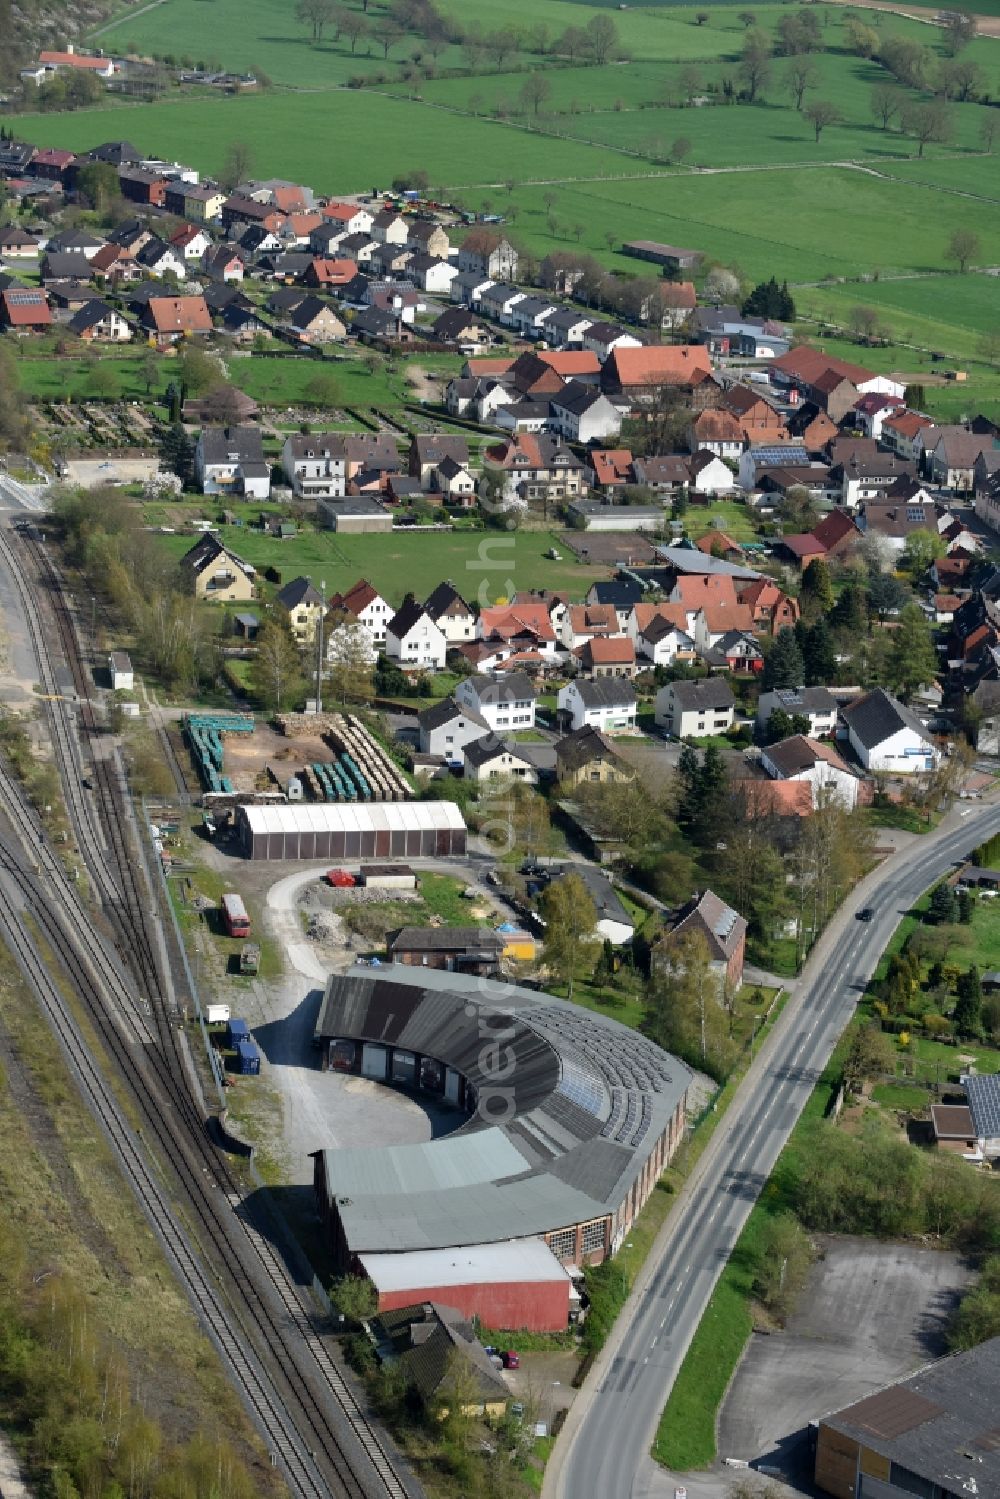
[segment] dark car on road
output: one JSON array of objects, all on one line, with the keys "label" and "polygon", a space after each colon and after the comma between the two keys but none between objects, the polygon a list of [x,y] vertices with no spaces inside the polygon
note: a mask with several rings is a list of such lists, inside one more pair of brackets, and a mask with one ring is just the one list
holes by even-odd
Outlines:
[{"label": "dark car on road", "polygon": [[857,919],[863,922],[872,922],[875,913],[873,907],[863,907],[857,913]]}]

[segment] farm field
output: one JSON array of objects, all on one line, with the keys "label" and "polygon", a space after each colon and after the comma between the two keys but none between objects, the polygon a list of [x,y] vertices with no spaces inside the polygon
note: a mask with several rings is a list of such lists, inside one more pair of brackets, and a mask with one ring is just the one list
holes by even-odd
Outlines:
[{"label": "farm field", "polygon": [[[826,316],[841,323],[849,322],[851,308],[860,303],[878,308],[896,339],[975,358],[982,332],[989,328],[1000,329],[1000,292],[995,277],[953,274],[871,283],[860,286],[802,289],[798,294],[799,311]],[[906,359],[903,351],[895,350],[896,359]]]},{"label": "farm field", "polygon": [[[278,566],[284,582],[302,574],[325,580],[329,592],[345,589],[364,575],[392,605],[399,605],[408,591],[425,598],[443,578],[449,578],[456,588],[485,604],[509,596],[519,590],[545,588],[583,593],[596,579],[609,576],[612,569],[578,564],[554,532],[526,531],[513,534],[494,532],[398,532],[387,534],[345,536],[329,532],[304,532],[276,548],[273,539],[244,527],[217,527],[222,540],[255,567]],[[167,554],[177,559],[194,544],[193,536],[163,535],[158,540]],[[562,558],[559,562],[546,558],[544,553],[554,545]],[[248,514],[256,515],[256,507],[248,506]]]}]

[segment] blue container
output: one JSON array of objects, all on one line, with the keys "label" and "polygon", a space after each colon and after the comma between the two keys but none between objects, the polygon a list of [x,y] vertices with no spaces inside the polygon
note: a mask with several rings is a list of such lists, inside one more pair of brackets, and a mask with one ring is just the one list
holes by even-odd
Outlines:
[{"label": "blue container", "polygon": [[242,1075],[257,1075],[260,1071],[260,1054],[255,1044],[248,1040],[240,1040],[236,1046],[236,1071]]},{"label": "blue container", "polygon": [[227,1037],[228,1044],[231,1048],[236,1047],[242,1042],[250,1041],[250,1030],[248,1022],[241,1018],[231,1018],[228,1024]]}]

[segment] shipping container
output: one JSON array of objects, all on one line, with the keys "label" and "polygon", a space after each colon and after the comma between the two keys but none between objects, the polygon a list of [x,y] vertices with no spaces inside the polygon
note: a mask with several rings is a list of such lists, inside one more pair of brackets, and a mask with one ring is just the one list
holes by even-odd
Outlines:
[{"label": "shipping container", "polygon": [[260,1071],[260,1054],[255,1044],[249,1040],[242,1040],[237,1043],[236,1049],[236,1071],[243,1075],[257,1075]]},{"label": "shipping container", "polygon": [[250,1034],[249,1024],[246,1020],[238,1017],[229,1019],[227,1031],[227,1041],[230,1048],[235,1048],[241,1040],[249,1040]]},{"label": "shipping container", "polygon": [[220,903],[223,922],[228,935],[235,938],[247,938],[250,934],[250,921],[244,904],[240,896],[235,893],[228,893],[223,895]]},{"label": "shipping container", "polygon": [[230,1005],[218,1003],[208,1005],[205,1014],[206,1023],[210,1025],[229,1022],[231,1014]]}]

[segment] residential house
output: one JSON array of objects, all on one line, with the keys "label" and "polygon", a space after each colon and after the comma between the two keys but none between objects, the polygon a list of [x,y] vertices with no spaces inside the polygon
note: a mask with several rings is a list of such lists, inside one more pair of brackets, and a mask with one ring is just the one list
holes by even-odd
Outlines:
[{"label": "residential house", "polygon": [[873,772],[911,773],[934,770],[942,755],[927,728],[911,710],[882,688],[877,688],[862,695],[841,710],[850,746],[864,768]]},{"label": "residential house", "polygon": [[159,172],[140,167],[121,168],[118,174],[121,193],[126,200],[151,207],[160,208],[165,207],[165,197],[168,179]]},{"label": "residential house", "polygon": [[374,214],[370,230],[371,236],[379,244],[389,244],[402,245],[408,243],[409,233],[409,222],[403,215],[391,209],[382,209]]},{"label": "residential house", "polygon": [[556,780],[561,784],[574,787],[586,783],[626,783],[635,779],[635,773],[618,755],[613,744],[602,731],[589,724],[585,724],[564,737],[556,744]]},{"label": "residential house", "polygon": [[696,415],[688,429],[686,438],[687,446],[692,453],[708,450],[720,458],[738,461],[745,442],[743,427],[733,411],[723,408],[707,408]]},{"label": "residential house", "polygon": [[412,328],[398,312],[371,306],[357,313],[351,325],[351,334],[366,343],[374,345],[391,344],[396,345],[413,341],[414,336]]},{"label": "residential house", "polygon": [[786,429],[790,439],[800,442],[811,456],[822,457],[828,446],[839,436],[839,428],[824,411],[811,402],[805,402],[792,408],[785,420]]},{"label": "residential house", "polygon": [[517,274],[519,257],[515,248],[504,236],[485,226],[472,228],[459,248],[458,257],[459,272],[491,278],[494,282],[512,282]]},{"label": "residential house", "polygon": [[418,251],[412,254],[405,268],[405,277],[417,287],[425,292],[436,295],[448,294],[451,284],[458,274],[457,267],[448,260],[436,258],[432,255]]},{"label": "residential house", "polygon": [[245,272],[244,262],[240,254],[227,245],[217,245],[208,250],[203,258],[203,270],[210,280],[230,284],[243,282]]},{"label": "residential house", "polygon": [[711,647],[701,652],[702,658],[711,667],[724,667],[731,672],[756,675],[763,671],[764,661],[763,653],[754,635],[745,630],[731,629],[717,637]]},{"label": "residential house", "polygon": [[476,618],[472,609],[450,582],[444,581],[437,586],[425,602],[425,609],[444,636],[449,646],[474,639],[476,634]]},{"label": "residential house", "polygon": [[203,494],[216,495],[240,495],[244,498],[266,500],[270,494],[270,465],[265,461],[260,428],[253,426],[231,427],[205,427],[200,434],[195,448],[194,469]]},{"label": "residential house", "polygon": [[420,480],[422,487],[429,486],[433,472],[446,457],[467,468],[469,461],[469,450],[468,439],[461,435],[438,433],[434,434],[418,434],[412,437],[408,453],[407,468],[409,475]]},{"label": "residential house", "polygon": [[69,327],[72,333],[88,342],[109,342],[118,343],[130,341],[133,336],[132,326],[118,311],[99,299],[94,299],[87,302],[70,320]]},{"label": "residential house", "polygon": [[517,596],[511,604],[485,607],[481,609],[477,625],[478,640],[492,644],[502,642],[508,656],[526,654],[541,662],[555,661],[556,633],[550,611],[543,600],[534,601]]},{"label": "residential house", "polygon": [[794,627],[800,616],[800,607],[797,599],[787,594],[770,579],[765,577],[758,577],[745,584],[741,582],[737,586],[737,595],[739,602],[750,607],[753,619],[753,627],[756,632],[775,635],[783,628]]},{"label": "residential house", "polygon": [[637,702],[635,691],[628,679],[620,677],[604,677],[593,681],[575,679],[557,691],[557,709],[561,721],[572,731],[589,726],[604,732],[633,730],[636,724]]},{"label": "residential house", "polygon": [[373,474],[378,476],[381,483],[388,474],[401,472],[401,462],[395,439],[387,433],[373,434],[351,433],[345,435],[344,439],[347,462],[347,478],[349,482],[358,482],[366,475]]},{"label": "residential house", "polygon": [[937,511],[933,502],[921,500],[902,502],[890,501],[887,497],[865,502],[861,523],[864,532],[877,534],[885,539],[898,554],[903,552],[908,536],[918,531],[936,535],[938,530]]},{"label": "residential house", "polygon": [[68,171],[76,160],[76,154],[70,151],[51,148],[43,148],[35,152],[30,161],[31,176],[46,181],[62,184]]},{"label": "residential house", "polygon": [[71,44],[65,51],[45,50],[40,51],[38,60],[40,66],[49,74],[65,71],[74,71],[83,72],[106,81],[112,78],[120,70],[113,57],[79,54]]},{"label": "residential house", "polygon": [[800,564],[803,569],[815,558],[841,557],[851,550],[861,539],[863,532],[851,515],[844,509],[833,509],[814,528],[811,533],[794,533],[783,536],[780,541],[781,550],[790,553]]},{"label": "residential house", "polygon": [[447,645],[444,635],[422,606],[410,597],[386,625],[385,654],[405,671],[439,671],[444,669]]},{"label": "residential house", "polygon": [[276,602],[286,613],[293,636],[301,644],[311,643],[316,639],[317,625],[326,608],[326,603],[320,591],[314,587],[310,579],[300,576],[285,584],[276,595]]},{"label": "residential house", "polygon": [[154,237],[142,244],[135,254],[135,261],[144,274],[162,278],[169,275],[179,280],[187,279],[188,266],[184,256],[169,243]]},{"label": "residential house", "polygon": [[585,445],[615,436],[620,431],[622,419],[620,411],[598,388],[571,380],[550,401],[551,416],[558,431],[567,440]]},{"label": "residential house", "polygon": [[464,307],[457,306],[447,309],[437,317],[431,326],[432,335],[441,342],[456,346],[464,350],[474,351],[489,344],[490,336],[485,324]]},{"label": "residential house", "polygon": [[620,633],[628,633],[628,625],[634,606],[642,600],[646,591],[641,581],[635,577],[624,576],[605,580],[600,580],[591,585],[585,599],[586,604],[612,605],[616,612]]},{"label": "residential house", "polygon": [[85,282],[90,280],[92,273],[90,260],[79,251],[47,251],[42,259],[40,267],[40,279],[43,286],[47,286],[53,283],[70,281]]},{"label": "residential house", "polygon": [[711,676],[700,680],[669,682],[658,691],[655,701],[654,722],[675,739],[685,739],[724,733],[732,727],[734,720],[735,700],[729,683],[722,678]]},{"label": "residential house", "polygon": [[560,621],[559,634],[562,645],[572,652],[594,637],[612,637],[622,633],[617,611],[613,604],[585,604],[568,606]]},{"label": "residential house", "polygon": [[508,284],[493,282],[481,291],[478,301],[479,310],[483,315],[511,327],[512,310],[517,303],[524,300],[527,294]]},{"label": "residential house", "polygon": [[374,216],[366,206],[360,204],[331,201],[323,206],[322,213],[324,220],[336,225],[349,234],[368,234],[371,229]]},{"label": "residential house", "polygon": [[0,226],[0,257],[7,259],[37,259],[39,252],[39,240],[16,225]]},{"label": "residential house", "polygon": [[447,504],[469,509],[474,506],[476,498],[476,481],[469,469],[449,456],[444,458],[434,469],[431,476],[431,489],[434,494],[440,494]]},{"label": "residential house", "polygon": [[904,396],[904,385],[888,376],[878,375],[860,366],[838,359],[810,346],[801,345],[776,358],[771,366],[771,379],[784,389],[797,389],[810,399],[827,409],[825,400],[820,398],[824,390],[834,388],[834,377],[838,377],[840,382],[852,384],[858,394],[877,392]]},{"label": "residential house", "polygon": [[886,416],[882,424],[881,433],[881,442],[903,460],[916,461],[918,454],[918,443],[922,432],[934,426],[933,419],[914,411],[897,409]]},{"label": "residential house", "polygon": [[269,332],[267,325],[258,315],[252,306],[246,306],[242,300],[234,300],[223,306],[221,320],[221,331],[241,342],[251,341],[259,335]]},{"label": "residential house", "polygon": [[528,295],[514,304],[510,313],[510,321],[515,333],[523,337],[530,338],[543,336],[543,325],[547,317],[556,311],[556,304],[547,298]]},{"label": "residential house", "polygon": [[48,298],[41,288],[15,286],[0,291],[0,327],[18,333],[41,332],[51,327],[53,320]]},{"label": "residential house", "polygon": [[710,496],[727,495],[735,488],[736,482],[734,474],[724,461],[713,452],[707,450],[700,450],[693,455],[690,462],[690,490],[696,494]]},{"label": "residential house", "polygon": [[[428,1300],[418,1305],[380,1310],[367,1326],[380,1361],[398,1368],[410,1402],[443,1419],[458,1392],[461,1418],[500,1420],[510,1400],[510,1391],[480,1342],[473,1321],[453,1307]],[[444,941],[457,941],[456,929],[407,929],[407,935],[423,947],[418,957],[415,946],[404,960],[445,967],[440,951]],[[465,950],[453,953],[451,966],[474,972],[494,973],[500,958],[491,934],[476,929],[465,932],[475,954],[486,961],[486,966],[469,967]]]},{"label": "residential house", "polygon": [[255,597],[255,569],[224,545],[216,534],[209,532],[202,536],[180,559],[179,567],[182,575],[190,581],[193,592],[197,598],[215,602],[249,601]]},{"label": "residential house", "polygon": [[813,809],[833,799],[851,811],[857,805],[860,781],[833,747],[814,738],[796,733],[761,750],[761,767],[775,780],[805,782],[810,786]]},{"label": "residential house", "polygon": [[104,244],[105,240],[85,229],[74,228],[61,231],[49,237],[46,246],[46,254],[72,254],[81,255],[89,261]]},{"label": "residential house", "polygon": [[678,661],[691,663],[696,657],[693,623],[689,625],[687,612],[683,605],[662,603],[640,603],[635,606],[628,625],[629,636],[634,640],[637,653],[657,665],[669,666]]},{"label": "residential house", "polygon": [[464,752],[464,774],[466,779],[478,782],[498,780],[519,780],[529,784],[537,783],[538,774],[534,765],[516,750],[510,740],[488,733],[467,743]]},{"label": "residential house", "polygon": [[465,748],[474,741],[491,733],[490,727],[484,718],[473,709],[459,705],[453,697],[449,697],[418,712],[419,748],[421,753],[439,757],[452,765],[463,765]]},{"label": "residential house", "polygon": [[995,447],[996,440],[992,434],[976,434],[959,427],[938,429],[939,435],[930,450],[927,464],[929,475],[933,483],[954,493],[971,493],[974,489],[974,472],[976,463],[982,453]]},{"label": "residential house", "polygon": [[689,281],[664,281],[657,285],[655,292],[646,300],[641,311],[641,322],[657,322],[662,329],[677,329],[683,327],[697,308],[697,296],[694,283]]},{"label": "residential house", "polygon": [[593,681],[607,677],[624,677],[630,679],[636,675],[637,668],[635,645],[627,636],[620,635],[612,637],[595,636],[586,640],[575,652],[580,664],[581,673]]},{"label": "residential house", "polygon": [[292,331],[303,343],[317,344],[341,341],[348,335],[346,325],[330,305],[309,294],[290,313],[290,323]]},{"label": "residential house", "polygon": [[551,344],[566,348],[573,346],[582,346],[585,335],[594,324],[594,319],[573,308],[564,308],[560,307],[551,312],[543,321],[541,327],[542,336]]},{"label": "residential house", "polygon": [[710,968],[717,985],[720,999],[737,992],[743,982],[747,925],[743,917],[708,889],[696,894],[672,915],[661,934],[653,943],[650,958],[653,971],[669,971],[676,961],[677,945],[680,939],[697,934],[707,946]]},{"label": "residential house", "polygon": [[374,656],[386,647],[388,624],[396,612],[367,580],[360,578],[346,593],[333,595],[328,602],[328,621],[334,622],[347,616],[363,626],[371,642]]},{"label": "residential house", "polygon": [[293,434],[286,437],[281,454],[281,466],[296,498],[343,498],[346,493],[346,448],[343,436],[337,433],[312,433],[308,435]]},{"label": "residential house", "polygon": [[492,731],[528,731],[535,727],[535,693],[529,678],[523,671],[513,670],[499,676],[477,673],[461,680],[455,688],[454,697],[459,706],[469,709],[485,720]]},{"label": "residential house", "polygon": [[620,325],[602,321],[592,322],[583,335],[582,343],[584,349],[592,353],[604,364],[615,351],[638,349],[643,347],[642,341],[625,328]]},{"label": "residential house", "polygon": [[470,309],[474,308],[478,305],[481,294],[488,287],[496,283],[490,278],[474,272],[460,272],[453,281],[450,290],[450,298],[453,302],[461,304]]},{"label": "residential house", "polygon": [[966,723],[973,733],[976,750],[981,755],[1000,756],[1000,681],[996,678],[983,678],[967,697]]},{"label": "residential house", "polygon": [[[629,345],[615,347],[605,361],[602,373],[602,387],[613,400],[620,401],[635,410],[656,405],[664,388],[688,392],[694,402],[694,392],[703,380],[712,376],[711,360],[707,350],[702,345],[674,345],[640,346],[633,340]],[[592,329],[584,340],[585,348],[591,343]]]},{"label": "residential house", "polygon": [[358,275],[356,262],[349,258],[325,257],[313,257],[303,277],[304,284],[321,290],[336,290],[349,286]]},{"label": "residential house", "polygon": [[142,325],[153,333],[160,343],[175,342],[180,338],[202,333],[211,333],[213,327],[211,317],[203,295],[187,295],[183,296],[152,296],[147,301],[141,315]]},{"label": "residential house", "polygon": [[827,688],[820,686],[802,687],[795,688],[778,688],[763,692],[759,698],[755,720],[757,733],[762,736],[766,736],[771,715],[778,711],[784,712],[791,718],[801,717],[808,722],[808,736],[812,738],[833,734],[836,726],[839,708],[837,700]]},{"label": "residential house", "polygon": [[511,488],[524,499],[549,502],[573,498],[586,493],[586,468],[560,439],[542,434],[517,434],[487,449],[485,456],[488,463],[506,472]]},{"label": "residential house", "polygon": [[855,425],[868,436],[881,441],[885,421],[905,409],[903,400],[898,396],[875,392],[871,392],[860,396],[851,414]]},{"label": "residential house", "polygon": [[219,219],[226,199],[225,193],[217,187],[195,184],[182,180],[167,182],[164,204],[167,212],[197,224],[203,224]]},{"label": "residential house", "polygon": [[201,226],[193,223],[184,223],[170,238],[170,243],[175,252],[180,254],[187,262],[200,262],[213,244],[212,240]]}]

